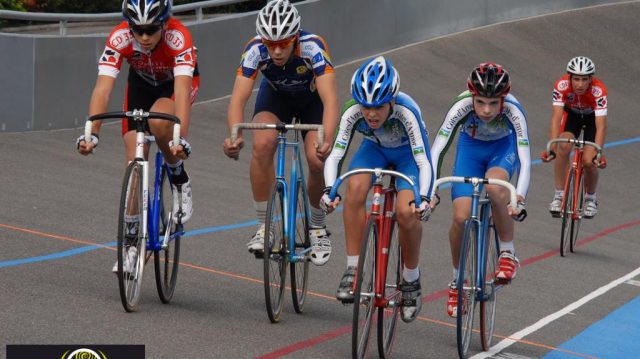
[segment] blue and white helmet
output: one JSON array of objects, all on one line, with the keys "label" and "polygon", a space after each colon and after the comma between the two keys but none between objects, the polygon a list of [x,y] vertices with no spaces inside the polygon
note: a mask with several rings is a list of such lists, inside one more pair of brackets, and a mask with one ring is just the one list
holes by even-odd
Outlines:
[{"label": "blue and white helmet", "polygon": [[169,18],[171,11],[171,0],[124,0],[122,4],[122,12],[125,19],[132,25],[148,25],[156,23],[163,23]]},{"label": "blue and white helmet", "polygon": [[588,58],[584,56],[578,56],[573,58],[568,62],[567,67],[567,73],[575,75],[593,75],[595,72],[595,64]]},{"label": "blue and white helmet", "polygon": [[390,62],[383,57],[379,56],[361,65],[354,74],[351,81],[351,94],[354,100],[366,107],[377,107],[387,103],[395,99],[399,91],[400,79],[397,72]]}]

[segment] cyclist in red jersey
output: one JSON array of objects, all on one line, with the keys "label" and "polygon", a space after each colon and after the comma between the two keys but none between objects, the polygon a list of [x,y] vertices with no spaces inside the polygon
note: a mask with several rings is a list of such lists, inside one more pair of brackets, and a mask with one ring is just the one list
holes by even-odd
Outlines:
[{"label": "cyclist in red jersey", "polygon": [[[191,182],[184,168],[183,160],[188,158],[192,148],[186,140],[188,134],[191,108],[199,89],[199,77],[196,64],[196,55],[189,30],[180,22],[171,16],[171,0],[124,0],[122,6],[123,15],[125,20],[114,28],[107,39],[105,48],[99,59],[98,76],[91,98],[89,108],[89,116],[107,111],[109,99],[124,60],[126,59],[130,65],[123,107],[125,111],[138,109],[175,115],[181,120],[181,141],[176,144],[172,143],[172,122],[150,118],[145,126],[147,131],[153,135],[171,171],[171,176],[173,195],[174,219],[178,220],[177,209],[182,206],[181,223],[188,221],[193,214],[191,187]],[[134,160],[136,139],[134,124],[123,118],[122,123],[122,130],[127,162]],[[93,121],[92,139],[85,139],[83,134],[76,140],[78,151],[84,155],[89,155],[98,144],[101,121]],[[139,223],[131,219],[127,224],[127,230],[132,236],[137,234]],[[117,262],[114,267],[117,272]]]},{"label": "cyclist in red jersey", "polygon": [[[300,30],[300,16],[295,7],[286,0],[269,1],[259,12],[256,23],[257,35],[247,43],[236,77],[228,109],[228,125],[230,130],[236,123],[243,122],[245,106],[251,94],[259,71],[263,76],[256,100],[252,122],[263,123],[290,122],[293,116],[297,116],[304,124],[323,124],[325,133],[333,135],[336,129],[339,114],[334,71],[325,42],[320,36]],[[316,144],[317,132],[310,131],[303,134],[306,158],[309,167],[308,188],[311,207],[310,232],[311,246],[310,259],[316,265],[323,265],[330,259],[331,245],[326,227],[325,214],[319,206],[324,186],[323,163],[331,151],[332,137],[326,139],[322,147]],[[253,134],[253,149],[250,167],[250,178],[259,228],[247,245],[249,251],[254,253],[263,251],[265,221],[269,191],[274,180],[274,155],[276,151],[276,131],[260,131]],[[240,135],[234,144],[228,137],[223,144],[223,151],[228,157],[237,159],[244,144],[244,138]]]},{"label": "cyclist in red jersey", "polygon": [[[567,65],[567,73],[555,83],[553,94],[553,108],[549,135],[549,139],[562,138],[577,138],[583,131],[583,139],[604,146],[607,124],[607,89],[601,81],[594,77],[595,71],[595,65],[589,58],[582,56],[571,58]],[[588,145],[584,148],[583,164],[585,175],[585,202],[584,217],[593,218],[597,213],[596,189],[598,180],[598,167],[606,166],[606,161],[603,156],[599,162],[595,162],[596,150]],[[553,150],[556,154],[556,162],[554,168],[554,177],[555,193],[552,201],[549,206],[550,213],[554,216],[559,216],[563,194],[563,190],[572,144],[554,144]],[[550,160],[549,155],[546,151],[542,153],[542,160],[546,162]]]}]

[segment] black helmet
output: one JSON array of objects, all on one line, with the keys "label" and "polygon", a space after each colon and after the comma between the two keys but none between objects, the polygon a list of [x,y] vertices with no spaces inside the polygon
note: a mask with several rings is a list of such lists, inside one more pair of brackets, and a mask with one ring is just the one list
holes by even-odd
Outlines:
[{"label": "black helmet", "polygon": [[491,98],[506,96],[510,90],[510,80],[508,72],[500,65],[493,63],[482,63],[471,72],[467,82],[469,91],[471,91],[473,95],[476,95]]}]

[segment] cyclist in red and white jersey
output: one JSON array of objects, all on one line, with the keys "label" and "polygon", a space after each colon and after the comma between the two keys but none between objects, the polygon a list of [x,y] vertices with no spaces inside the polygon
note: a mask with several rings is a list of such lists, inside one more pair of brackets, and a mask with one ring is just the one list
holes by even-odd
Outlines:
[{"label": "cyclist in red and white jersey", "polygon": [[[104,51],[99,59],[97,80],[90,101],[89,116],[107,111],[109,99],[124,61],[130,64],[123,108],[126,111],[138,109],[175,115],[181,120],[181,143],[172,143],[172,122],[150,118],[145,126],[147,131],[154,136],[157,144],[162,152],[171,172],[170,178],[173,192],[173,219],[178,220],[177,208],[182,208],[181,218],[182,224],[191,218],[193,211],[190,179],[184,168],[183,160],[187,159],[192,149],[186,139],[188,134],[191,108],[199,89],[199,78],[196,62],[196,55],[189,30],[180,22],[171,16],[171,0],[124,0],[122,6],[123,15],[125,20],[114,28],[107,39]],[[133,161],[135,154],[136,137],[134,125],[128,119],[122,119],[122,131],[127,161]],[[101,121],[93,121],[92,139],[85,139],[83,134],[76,140],[79,153],[85,155],[91,153],[98,143]],[[133,236],[137,234],[139,223],[131,218],[125,218],[128,233]],[[117,262],[114,267],[117,272]]]},{"label": "cyclist in red and white jersey", "polygon": [[[594,142],[600,146],[604,146],[607,123],[607,89],[601,81],[594,77],[595,71],[595,65],[589,58],[582,56],[571,58],[567,65],[567,74],[560,78],[555,84],[553,92],[553,108],[549,133],[549,139],[562,138],[577,138],[583,131],[583,139]],[[596,151],[593,147],[586,146],[584,150],[583,163],[585,174],[585,202],[584,217],[593,218],[597,213],[596,187],[598,180],[598,167],[604,167],[606,162],[603,156],[599,163],[595,163]],[[553,216],[559,216],[560,209],[563,196],[563,190],[572,144],[556,144],[552,149],[556,154],[556,162],[554,168],[554,177],[555,193],[552,201],[549,206],[549,210]],[[545,162],[550,160],[549,155],[544,151],[541,157]]]},{"label": "cyclist in red and white jersey", "polygon": [[[228,125],[230,130],[236,123],[244,122],[244,108],[251,95],[254,84],[259,72],[263,75],[253,113],[253,122],[262,123],[290,122],[293,116],[299,117],[303,124],[322,124],[326,133],[334,135],[339,114],[334,70],[326,43],[320,36],[301,30],[300,23],[301,19],[295,7],[286,0],[269,1],[259,12],[256,22],[257,35],[247,43],[239,65],[228,109]],[[309,166],[308,191],[311,208],[310,231],[311,246],[310,259],[316,265],[324,265],[329,259],[331,252],[331,244],[326,226],[325,213],[318,207],[324,186],[323,168],[324,161],[331,151],[331,137],[321,147],[316,144],[317,132],[311,131],[303,133],[306,158]],[[258,224],[257,230],[247,245],[249,252],[260,253],[263,249],[265,221],[269,191],[274,180],[274,155],[276,151],[276,131],[258,131],[253,134],[253,149],[250,167],[250,178]],[[233,144],[228,137],[223,144],[223,151],[228,157],[237,159],[244,144],[244,138],[240,135]]]}]

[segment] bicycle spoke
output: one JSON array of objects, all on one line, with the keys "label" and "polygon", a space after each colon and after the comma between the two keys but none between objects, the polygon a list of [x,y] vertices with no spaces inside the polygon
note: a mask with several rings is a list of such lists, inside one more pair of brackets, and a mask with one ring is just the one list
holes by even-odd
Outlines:
[{"label": "bicycle spoke", "polygon": [[378,353],[381,358],[387,358],[391,356],[399,314],[401,307],[401,292],[398,288],[402,278],[402,267],[401,252],[398,237],[398,229],[394,218],[389,221],[391,227],[390,230],[389,253],[387,267],[387,276],[385,286],[385,298],[388,302],[387,308],[378,308],[378,321],[377,325],[378,333]]},{"label": "bicycle spoke", "polygon": [[371,218],[368,223],[361,249],[356,277],[356,284],[354,294],[354,300],[352,326],[352,358],[365,358],[375,310],[374,299],[375,271],[376,261],[377,226]]},{"label": "bicycle spoke", "polygon": [[470,342],[473,327],[474,315],[476,300],[476,289],[475,285],[476,271],[476,254],[477,228],[475,222],[467,220],[460,254],[459,271],[459,275],[457,281],[457,288],[459,293],[457,307],[457,335],[458,353],[461,358],[466,358]]},{"label": "bicycle spoke", "polygon": [[573,214],[574,214],[573,197],[575,181],[575,173],[572,169],[568,176],[564,194],[563,205],[561,210],[562,222],[561,237],[560,250],[561,256],[565,256],[569,247],[569,243],[571,240],[571,223]]},{"label": "bicycle spoke", "polygon": [[160,213],[160,219],[161,223],[158,241],[162,242],[166,235],[167,239],[167,243],[166,247],[154,251],[154,262],[156,285],[159,297],[164,304],[169,303],[173,296],[176,284],[179,265],[180,243],[180,234],[182,231],[182,225],[177,225],[173,220],[171,214],[173,203],[171,187],[164,167],[161,172],[160,203],[161,208]]},{"label": "bicycle spoke", "polygon": [[483,299],[480,303],[480,326],[481,342],[483,350],[488,351],[490,348],[494,331],[494,324],[496,311],[497,297],[497,290],[495,273],[497,268],[499,257],[499,240],[496,228],[492,217],[486,222],[489,226],[486,231],[487,234],[485,242],[487,246],[487,255],[485,265],[485,278],[484,285],[482,289]]},{"label": "bicycle spoke", "polygon": [[282,183],[276,181],[272,188],[267,210],[265,228],[264,254],[263,258],[264,268],[264,279],[265,299],[268,316],[271,322],[275,323],[279,322],[283,306],[286,274],[287,252],[287,246],[284,229],[285,224],[283,196],[284,190]]},{"label": "bicycle spoke", "polygon": [[309,268],[308,251],[310,247],[309,228],[307,213],[309,213],[308,206],[308,198],[304,182],[300,179],[297,184],[296,199],[296,213],[290,214],[296,217],[295,234],[295,252],[296,256],[304,256],[304,260],[299,260],[290,264],[292,295],[294,310],[298,313],[302,313],[306,298]]}]

